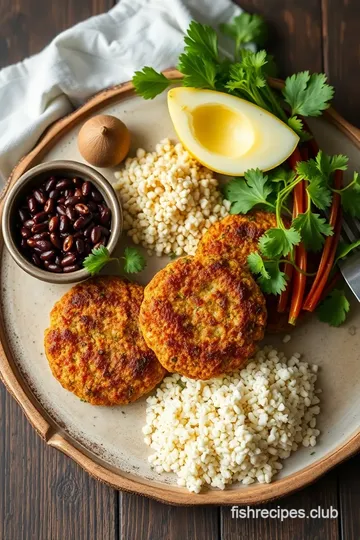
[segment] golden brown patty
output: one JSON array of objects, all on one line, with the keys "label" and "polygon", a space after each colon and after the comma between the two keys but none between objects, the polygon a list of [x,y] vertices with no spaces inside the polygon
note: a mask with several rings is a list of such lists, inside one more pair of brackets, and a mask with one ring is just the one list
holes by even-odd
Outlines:
[{"label": "golden brown patty", "polygon": [[45,331],[45,350],[53,374],[64,387],[82,399],[94,405],[105,405],[124,404],[135,401],[155,387],[164,377],[165,371],[143,339],[138,322],[140,306],[143,299],[143,287],[137,284],[127,282],[115,277],[97,277],[77,285],[62,297],[55,305],[50,315],[50,328]]},{"label": "golden brown patty", "polygon": [[144,298],[140,312],[140,325],[147,344],[153,349],[162,365],[169,371],[180,373],[190,378],[207,379],[240,368],[256,349],[255,343],[263,338],[266,321],[265,300],[259,288],[249,273],[233,260],[212,260],[206,263],[191,257],[183,257],[170,264],[156,275],[145,289]]},{"label": "golden brown patty", "polygon": [[261,211],[257,211],[244,215],[230,215],[212,225],[199,243],[196,254],[199,259],[204,260],[207,258],[217,258],[236,259],[240,265],[246,265],[248,255],[257,250],[257,246],[259,239],[267,230],[276,226],[276,216],[272,213]]}]

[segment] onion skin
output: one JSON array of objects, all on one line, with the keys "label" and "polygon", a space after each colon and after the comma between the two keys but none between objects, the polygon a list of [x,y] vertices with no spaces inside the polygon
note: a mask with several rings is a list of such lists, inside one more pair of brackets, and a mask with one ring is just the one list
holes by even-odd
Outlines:
[{"label": "onion skin", "polygon": [[81,156],[89,163],[94,166],[102,168],[105,167],[114,167],[124,160],[129,151],[130,145],[130,134],[128,129],[124,123],[119,119],[113,116],[107,115],[98,115],[85,122],[80,131],[78,137],[78,146]]}]

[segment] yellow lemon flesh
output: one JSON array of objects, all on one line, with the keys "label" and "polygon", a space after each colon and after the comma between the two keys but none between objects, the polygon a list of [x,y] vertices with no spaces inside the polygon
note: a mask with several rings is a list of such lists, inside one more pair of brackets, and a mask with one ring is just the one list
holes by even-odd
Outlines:
[{"label": "yellow lemon flesh", "polygon": [[264,171],[272,169],[286,160],[297,146],[300,138],[286,124],[273,115],[258,106],[239,98],[220,92],[183,87],[171,89],[168,93],[168,108],[175,129],[180,140],[187,149],[198,161],[212,170],[227,175],[234,175],[241,176],[249,169],[258,168]]}]

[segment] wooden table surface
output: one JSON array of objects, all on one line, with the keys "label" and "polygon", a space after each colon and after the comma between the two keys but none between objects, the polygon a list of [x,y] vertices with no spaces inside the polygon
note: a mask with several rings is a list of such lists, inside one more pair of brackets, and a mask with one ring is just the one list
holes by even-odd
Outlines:
[{"label": "wooden table surface", "polygon": [[[318,540],[360,539],[360,456],[356,457],[336,468],[315,484],[289,497],[262,507],[303,508],[307,511],[320,506],[327,509],[331,505],[339,510],[339,519],[288,519],[283,521],[266,519],[233,520],[228,507],[180,508],[172,507],[136,496],[118,492],[94,480],[77,465],[54,449],[46,447],[26,420],[20,408],[0,383],[0,540],[233,540],[237,539]],[[360,0],[238,0],[247,11],[264,14],[271,28],[272,51],[278,61],[282,76],[301,70],[325,71],[336,89],[335,107],[349,120],[360,127],[360,109],[358,105],[360,82]],[[39,51],[59,32],[88,17],[105,11],[113,6],[113,0],[0,0],[0,68]]]}]

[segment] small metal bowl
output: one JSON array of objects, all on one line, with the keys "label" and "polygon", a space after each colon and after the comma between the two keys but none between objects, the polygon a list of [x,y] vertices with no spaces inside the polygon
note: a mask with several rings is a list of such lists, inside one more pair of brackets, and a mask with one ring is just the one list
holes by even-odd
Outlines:
[{"label": "small metal bowl", "polygon": [[53,273],[37,267],[24,256],[16,243],[14,231],[19,218],[17,214],[19,199],[30,189],[38,186],[51,175],[72,178],[78,176],[93,183],[100,192],[111,211],[111,233],[106,247],[111,254],[116,246],[122,232],[123,218],[120,202],[114,190],[108,181],[98,172],[89,166],[73,161],[61,160],[44,163],[36,166],[27,172],[16,182],[7,195],[2,218],[2,228],[5,245],[16,263],[25,271],[32,276],[45,282],[62,284],[79,282],[89,277],[88,271],[83,269],[70,273]]}]

